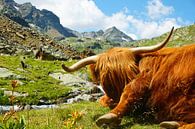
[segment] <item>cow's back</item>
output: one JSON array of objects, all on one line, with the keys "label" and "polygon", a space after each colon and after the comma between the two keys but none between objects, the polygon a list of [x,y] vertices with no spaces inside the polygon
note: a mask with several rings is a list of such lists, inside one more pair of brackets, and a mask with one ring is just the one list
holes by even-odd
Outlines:
[{"label": "cow's back", "polygon": [[[158,116],[161,117],[157,119],[161,119],[165,118],[164,115],[171,114],[169,119],[183,117],[184,114],[189,113],[189,112],[193,107],[195,110],[195,53],[195,45],[188,45],[190,46],[186,46],[177,48],[165,48],[159,51],[152,53],[145,54],[143,60],[141,61],[140,68],[142,70],[148,69],[148,70],[152,71],[152,78],[151,83],[149,87],[151,91],[151,97],[149,98],[148,105],[159,112]],[[191,114],[194,115],[194,120],[195,118],[195,114]],[[186,119],[190,119],[188,118],[183,118]]]}]

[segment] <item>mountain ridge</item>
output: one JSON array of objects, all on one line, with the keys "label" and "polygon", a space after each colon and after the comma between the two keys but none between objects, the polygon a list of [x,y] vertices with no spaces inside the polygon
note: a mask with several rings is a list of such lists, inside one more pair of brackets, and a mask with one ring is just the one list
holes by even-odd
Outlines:
[{"label": "mountain ridge", "polygon": [[111,27],[103,31],[103,30],[94,31],[88,32],[83,32],[78,34],[80,35],[76,35],[80,38],[93,38],[91,39],[95,38],[93,39],[105,40],[113,42],[130,42],[134,40],[123,32],[119,30],[119,29],[114,26],[112,27]]},{"label": "mountain ridge", "polygon": [[43,32],[47,33],[51,37],[59,39],[65,37],[81,37],[92,38],[96,38],[104,40],[108,40],[112,42],[120,42],[133,41],[132,38],[127,35],[115,27],[116,31],[109,34],[107,30],[114,28],[113,27],[106,30],[105,29],[106,34],[101,33],[105,31],[100,31],[94,32],[96,31],[88,32],[80,32],[76,31],[63,26],[60,22],[60,20],[58,16],[53,13],[53,12],[46,9],[39,10],[29,2],[28,2],[21,4],[16,3],[14,0],[1,0],[0,3],[0,12],[23,26],[29,27],[30,25],[37,26]]}]

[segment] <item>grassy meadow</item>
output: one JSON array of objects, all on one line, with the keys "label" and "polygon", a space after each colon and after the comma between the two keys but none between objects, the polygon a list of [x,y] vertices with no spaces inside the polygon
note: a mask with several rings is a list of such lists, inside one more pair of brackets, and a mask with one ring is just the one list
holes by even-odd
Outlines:
[{"label": "grassy meadow", "polygon": [[[17,113],[18,117],[24,116],[27,129],[96,129],[100,128],[96,126],[95,121],[97,118],[106,113],[110,110],[109,109],[104,107],[100,106],[100,104],[96,102],[82,102],[78,103],[65,105],[59,105],[59,108],[48,109],[34,110],[28,110],[20,112]],[[145,123],[135,122],[137,121],[130,117],[125,116],[122,121],[121,126],[117,127],[117,129],[159,129],[159,126],[156,124]],[[3,118],[1,114],[0,119],[1,122]],[[8,122],[8,123],[13,121],[11,118]]]},{"label": "grassy meadow", "polygon": [[[59,81],[58,81],[47,75],[53,72],[63,72],[60,64],[64,63],[67,65],[71,65],[74,61],[67,62],[59,61],[44,61],[36,60],[30,57],[26,57],[24,60],[19,56],[0,56],[0,67],[8,69],[14,73],[21,76],[17,79],[23,83],[19,85],[13,90],[22,93],[28,93],[28,96],[24,97],[16,97],[13,103],[18,104],[24,105],[29,104],[39,104],[39,99],[44,99],[57,104],[60,103],[60,98],[64,97],[68,94],[72,87],[61,86]],[[101,106],[98,102],[80,102],[73,104],[59,104],[59,108],[46,109],[34,110],[27,110],[21,111],[14,113],[11,111],[0,115],[0,128],[6,129],[5,126],[10,127],[11,124],[16,123],[21,123],[17,120],[24,117],[25,125],[24,123],[26,129],[93,129],[100,128],[95,125],[95,120],[102,115],[109,112],[109,109]],[[118,129],[125,129],[129,128],[134,129],[157,129],[158,125],[140,122],[136,122],[132,117],[124,117],[122,124]],[[4,88],[11,91],[12,90],[11,81],[16,79],[13,77],[8,78],[0,78],[0,89]],[[10,97],[3,95],[3,90],[0,90],[0,105],[10,105]],[[27,68],[23,69],[22,68],[20,61],[23,60],[27,66]],[[4,119],[9,116],[9,119],[5,121]],[[85,72],[82,70],[78,72]]]},{"label": "grassy meadow", "polygon": [[[28,97],[18,97],[17,100],[22,104],[38,104],[40,99],[49,100],[51,101],[51,103],[56,101],[57,99],[61,97],[66,96],[71,89],[70,87],[62,86],[61,86],[59,81],[49,76],[48,77],[49,73],[56,72],[60,71],[63,72],[61,67],[62,61],[45,61],[37,60],[30,58],[26,58],[24,61],[27,66],[28,67],[23,70],[20,62],[22,57],[16,56],[0,56],[0,67],[9,69],[11,71],[16,74],[20,76],[19,78],[13,77],[5,78],[1,78],[0,81],[0,87],[2,88],[6,88],[6,90],[11,90],[10,84],[11,80],[18,80],[22,83],[16,90],[17,92],[24,93],[28,93]],[[9,103],[5,97],[5,101],[0,101],[0,104],[9,104]]]}]

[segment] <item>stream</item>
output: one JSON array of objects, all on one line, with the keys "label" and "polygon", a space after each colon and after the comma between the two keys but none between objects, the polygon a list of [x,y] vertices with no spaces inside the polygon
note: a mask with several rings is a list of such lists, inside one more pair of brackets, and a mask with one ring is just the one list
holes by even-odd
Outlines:
[{"label": "stream", "polygon": [[12,106],[8,105],[10,106],[6,105],[0,105],[0,114],[10,111],[11,108],[12,110],[13,106],[15,111],[28,110],[33,109],[37,110],[40,109],[53,108],[57,108],[60,106],[53,104],[49,105],[27,105],[24,107],[23,107],[16,105]]}]

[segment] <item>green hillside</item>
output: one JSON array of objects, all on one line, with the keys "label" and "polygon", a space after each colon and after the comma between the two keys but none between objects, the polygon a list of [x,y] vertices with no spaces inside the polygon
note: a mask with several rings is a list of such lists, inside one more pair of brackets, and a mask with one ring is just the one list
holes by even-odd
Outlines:
[{"label": "green hillside", "polygon": [[[195,43],[195,24],[193,25],[187,26],[176,29],[175,30],[170,40],[167,45],[169,47],[176,47],[189,44]],[[156,44],[164,40],[166,37],[168,33],[162,35],[161,36],[150,39],[140,40],[132,42],[129,45],[128,43],[123,46],[132,46],[130,45],[137,46],[146,46]]]},{"label": "green hillside", "polygon": [[[101,52],[113,47],[130,47],[143,46],[152,45],[162,41],[165,39],[168,33],[167,33],[157,37],[155,37],[151,39],[145,39],[129,42],[112,42],[104,40],[95,39],[89,38],[67,38],[64,40],[60,41],[61,44],[68,44],[78,51],[82,51],[87,49],[91,49],[96,53],[101,53]],[[188,44],[195,43],[195,25],[192,25],[188,26],[176,29],[173,34],[167,46],[169,47],[180,46]]]},{"label": "green hillside", "polygon": [[[60,106],[59,108],[53,109],[29,110],[25,110],[17,113],[18,117],[20,117],[23,115],[26,121],[26,127],[30,129],[92,129],[98,128],[95,124],[95,120],[100,116],[108,112],[110,109],[100,106],[99,102],[90,102],[92,101],[84,102],[78,102],[74,104],[61,104],[66,101],[64,100],[75,87],[70,87],[62,86],[59,81],[49,76],[49,74],[57,72],[61,73],[66,74],[66,72],[62,71],[61,64],[64,63],[68,65],[72,64],[75,60],[63,61],[59,61],[55,60],[51,61],[36,60],[33,56],[26,55],[24,60],[22,54],[13,56],[8,55],[0,55],[0,68],[5,68],[13,72],[16,75],[4,78],[0,78],[0,105],[10,105],[9,97],[4,94],[4,91],[11,91],[12,89],[10,82],[13,80],[18,80],[20,83],[19,87],[17,87],[15,91],[22,94],[29,94],[25,97],[17,97],[15,103],[23,106],[28,105],[36,104],[41,104],[40,100],[43,100],[49,104],[56,104]],[[103,41],[92,39],[85,38],[81,39],[75,38],[68,38],[57,43],[61,45],[66,44],[67,46],[69,45],[79,52],[83,51],[87,48],[99,53],[114,46],[122,46],[126,47],[139,46],[143,46],[155,44],[161,41],[165,38],[167,34],[152,39],[142,40],[126,43],[114,43],[107,41]],[[195,25],[190,25],[192,26],[183,27],[176,30],[167,46],[171,47],[176,47],[193,43],[195,43]],[[142,118],[141,116],[137,118],[130,116],[124,118],[121,126],[117,129],[158,129],[159,125],[154,123],[150,123],[150,118]],[[90,76],[86,69],[82,69],[82,70],[74,74],[81,76],[86,75],[85,79],[90,80]],[[22,67],[21,61],[24,61],[26,65],[26,69]],[[21,38],[17,36],[18,42],[24,42]],[[3,117],[3,113],[0,117],[0,123],[2,123]],[[75,119],[74,112],[78,113]],[[11,119],[6,123],[12,123]],[[24,44],[28,44],[26,39]],[[40,41],[40,39],[36,39],[35,41]],[[12,36],[11,40],[14,40]]]}]

